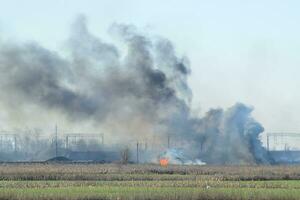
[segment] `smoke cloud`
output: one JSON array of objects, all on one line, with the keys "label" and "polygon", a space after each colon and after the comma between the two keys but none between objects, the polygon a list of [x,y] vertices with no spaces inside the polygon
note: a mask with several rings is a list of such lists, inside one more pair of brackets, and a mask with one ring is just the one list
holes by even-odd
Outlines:
[{"label": "smoke cloud", "polygon": [[212,109],[201,119],[196,124],[196,128],[201,146],[203,158],[209,163],[222,164],[235,164],[258,163],[268,163],[269,161],[268,156],[259,139],[259,134],[263,132],[263,127],[251,117],[252,108],[239,103],[224,111],[221,109]]},{"label": "smoke cloud", "polygon": [[267,155],[259,139],[259,134],[263,131],[263,127],[251,117],[252,108],[239,103],[226,110],[218,109],[212,109],[202,118],[191,117],[190,105],[192,93],[187,83],[188,76],[191,72],[188,59],[184,57],[178,57],[173,44],[167,39],[160,37],[151,37],[138,31],[134,26],[121,24],[113,24],[109,32],[122,44],[118,46],[104,42],[89,32],[85,17],[81,16],[72,25],[70,37],[67,42],[67,49],[64,55],[47,49],[35,43],[16,44],[12,42],[0,42],[0,101],[6,121],[19,122],[21,116],[27,116],[20,120],[28,122],[41,113],[51,113],[70,122],[70,124],[83,124],[88,123],[94,127],[99,127],[118,138],[142,139],[152,137],[164,138],[169,134],[173,140],[183,141],[184,154],[196,159],[201,159],[205,162],[218,164],[231,163],[264,163],[269,162]]}]

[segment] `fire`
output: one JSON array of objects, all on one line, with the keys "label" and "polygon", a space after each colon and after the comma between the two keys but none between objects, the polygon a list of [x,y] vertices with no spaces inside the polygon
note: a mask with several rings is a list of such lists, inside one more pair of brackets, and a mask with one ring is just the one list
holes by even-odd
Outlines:
[{"label": "fire", "polygon": [[163,167],[167,167],[168,166],[169,160],[166,158],[161,158],[160,161],[160,165]]}]

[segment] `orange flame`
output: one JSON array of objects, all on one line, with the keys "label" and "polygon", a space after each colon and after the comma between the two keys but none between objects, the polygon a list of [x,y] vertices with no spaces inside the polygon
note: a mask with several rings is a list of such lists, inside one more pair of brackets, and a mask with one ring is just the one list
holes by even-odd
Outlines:
[{"label": "orange flame", "polygon": [[163,167],[167,167],[169,162],[169,160],[165,158],[161,158],[163,159],[160,159],[160,165]]}]

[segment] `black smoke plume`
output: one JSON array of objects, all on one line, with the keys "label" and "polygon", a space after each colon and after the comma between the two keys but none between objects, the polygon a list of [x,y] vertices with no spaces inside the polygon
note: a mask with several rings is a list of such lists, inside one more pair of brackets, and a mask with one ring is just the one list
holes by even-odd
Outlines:
[{"label": "black smoke plume", "polygon": [[114,136],[138,139],[154,136],[163,138],[170,133],[173,137],[183,141],[187,144],[185,150],[191,156],[202,159],[206,162],[219,164],[228,163],[265,163],[269,161],[258,137],[264,128],[250,116],[252,109],[242,104],[237,104],[227,110],[217,109],[210,110],[203,118],[191,117],[190,104],[192,97],[192,93],[187,83],[187,79],[190,72],[189,62],[187,58],[177,56],[173,44],[167,39],[160,37],[151,37],[138,31],[134,26],[119,24],[113,24],[109,32],[121,43],[119,46],[102,41],[89,32],[85,17],[79,17],[72,26],[70,37],[67,42],[67,49],[63,54],[49,50],[34,42],[22,44],[7,42],[0,43],[0,101],[5,120],[14,122],[17,127],[20,116],[26,116],[21,121],[29,122],[30,120],[38,118],[41,113],[51,113],[74,124],[89,122],[93,127],[101,127]]}]

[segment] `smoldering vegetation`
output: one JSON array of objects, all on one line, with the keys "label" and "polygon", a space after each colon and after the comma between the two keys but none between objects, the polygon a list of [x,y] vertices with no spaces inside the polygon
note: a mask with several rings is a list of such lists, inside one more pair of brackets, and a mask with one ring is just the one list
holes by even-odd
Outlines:
[{"label": "smoldering vegetation", "polygon": [[[71,28],[71,33],[64,52],[54,52],[34,42],[24,43],[0,42],[0,100],[2,125],[7,124],[15,127],[21,124],[27,124],[41,126],[48,118],[68,121],[69,126],[90,126],[96,129],[100,128],[113,138],[139,140],[149,137],[165,138],[168,134],[175,140],[183,141],[181,148],[188,159],[200,159],[206,163],[219,164],[239,164],[270,163],[269,158],[259,139],[259,134],[263,131],[263,127],[251,117],[252,108],[238,102],[227,110],[219,109],[212,109],[201,117],[192,116],[190,105],[192,98],[192,93],[187,82],[188,76],[191,72],[188,57],[178,57],[172,42],[165,38],[157,36],[150,36],[140,31],[133,25],[113,24],[108,32],[117,40],[116,44],[108,43],[103,41],[89,32],[85,18],[80,15]],[[144,154],[144,162],[151,161],[163,152],[160,148]]]}]

